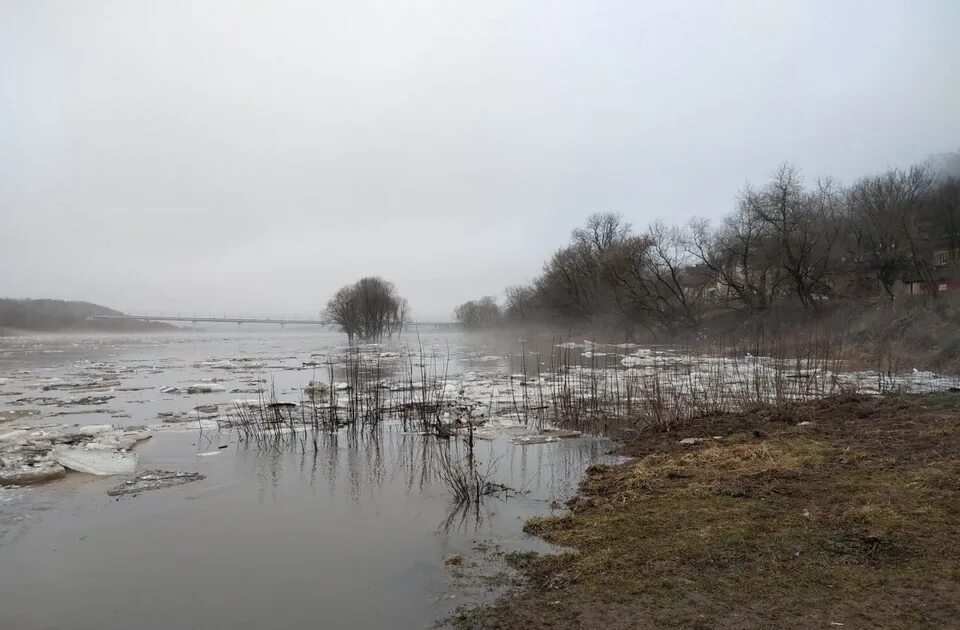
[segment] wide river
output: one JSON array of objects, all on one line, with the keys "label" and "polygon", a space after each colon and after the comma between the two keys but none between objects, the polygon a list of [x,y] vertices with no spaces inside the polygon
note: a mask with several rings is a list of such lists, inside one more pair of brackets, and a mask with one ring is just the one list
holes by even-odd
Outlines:
[{"label": "wide river", "polygon": [[[382,628],[428,628],[460,606],[484,601],[503,590],[503,553],[516,549],[546,550],[546,545],[522,534],[522,522],[571,496],[588,465],[604,459],[611,443],[587,436],[541,444],[517,445],[507,435],[480,443],[477,457],[491,468],[494,480],[521,492],[507,497],[488,497],[478,510],[452,513],[450,494],[425,463],[433,439],[388,423],[375,433],[350,427],[322,434],[317,448],[260,448],[231,432],[192,422],[163,422],[168,418],[201,417],[194,408],[229,407],[233,400],[256,398],[258,389],[271,386],[280,398],[298,401],[309,380],[327,378],[313,365],[344,350],[344,335],[306,330],[232,330],[227,328],[153,335],[70,335],[0,338],[0,412],[6,411],[0,430],[56,424],[149,426],[153,437],[137,446],[138,468],[200,473],[206,478],[184,485],[117,497],[106,494],[124,479],[74,473],[44,485],[0,488],[0,628]],[[440,348],[450,374],[468,373],[479,382],[510,373],[512,348],[456,331],[400,339],[389,348]],[[215,383],[214,392],[190,394],[184,390],[196,383]],[[457,553],[463,564],[449,566],[443,561]]]}]

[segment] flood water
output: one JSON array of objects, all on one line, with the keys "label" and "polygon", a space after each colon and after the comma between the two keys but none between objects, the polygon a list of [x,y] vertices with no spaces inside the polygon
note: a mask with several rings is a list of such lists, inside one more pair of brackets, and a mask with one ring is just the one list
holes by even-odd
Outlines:
[{"label": "flood water", "polygon": [[[596,414],[629,423],[641,422],[646,409],[724,410],[772,396],[799,399],[845,392],[928,391],[960,386],[959,380],[916,370],[897,375],[845,370],[842,363],[814,357],[804,363],[761,355],[710,356],[633,345],[550,339],[537,343],[450,331],[406,336],[383,344],[348,348],[342,334],[309,330],[220,330],[133,336],[64,335],[0,338],[0,471],[34,469],[61,446],[98,458],[102,446],[129,462],[134,457],[109,441],[130,439],[134,427],[147,427],[152,437],[135,445],[137,475],[159,470],[205,477],[182,485],[115,496],[130,476],[100,477],[74,472],[43,485],[0,487],[0,628],[417,628],[432,627],[460,607],[487,601],[504,591],[507,551],[552,549],[521,531],[526,518],[551,512],[573,494],[587,467],[609,460],[610,441],[590,435],[558,437],[539,433],[550,407],[562,417]],[[364,405],[408,406],[418,390],[445,398],[435,415],[456,431],[480,423],[474,464],[512,492],[486,496],[477,508],[457,509],[438,472],[437,454],[464,441],[461,433],[441,441],[433,427],[402,418],[358,416],[345,426],[332,410],[348,409],[362,388]],[[245,434],[229,412],[263,404],[265,395],[285,410],[309,409],[303,392],[326,380],[324,427],[263,425]],[[356,360],[364,365],[363,387],[345,382]],[[82,448],[63,437],[84,435]],[[459,565],[444,563],[455,554],[464,558]]]},{"label": "flood water", "polygon": [[[0,411],[37,412],[0,423],[0,434],[12,426],[40,427],[48,423],[150,426],[154,437],[137,445],[138,470],[157,469],[202,473],[206,478],[184,485],[117,497],[106,494],[123,480],[70,472],[64,479],[37,486],[0,488],[0,628],[259,628],[263,627],[428,628],[461,605],[485,601],[502,590],[503,552],[518,549],[547,550],[546,545],[521,533],[523,521],[570,497],[588,465],[605,459],[610,442],[587,436],[543,444],[515,445],[507,435],[479,443],[476,458],[491,468],[494,480],[518,491],[510,496],[488,497],[478,510],[454,511],[447,489],[427,465],[433,437],[415,434],[389,422],[373,432],[350,426],[321,434],[315,448],[263,448],[204,422],[162,422],[173,413],[197,420],[196,406],[228,405],[267,386],[293,401],[316,374],[317,357],[334,355],[346,342],[341,334],[310,331],[213,331],[144,336],[49,336],[0,339]],[[505,351],[484,339],[453,331],[403,339],[394,347],[415,344],[444,349],[450,374],[468,372],[478,378],[510,372]],[[215,392],[188,395],[184,388],[197,383],[215,383]],[[465,564],[454,569],[443,563],[450,554],[462,554]]]}]

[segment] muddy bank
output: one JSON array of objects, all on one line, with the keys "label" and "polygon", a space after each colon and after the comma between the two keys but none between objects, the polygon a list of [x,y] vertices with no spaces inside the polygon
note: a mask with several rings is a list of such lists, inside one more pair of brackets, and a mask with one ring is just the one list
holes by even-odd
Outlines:
[{"label": "muddy bank", "polygon": [[518,557],[527,582],[509,597],[490,607],[463,611],[452,623],[469,628],[805,627],[948,627],[960,616],[960,438],[960,394],[833,398],[786,407],[715,416],[692,423],[679,432],[635,435],[623,449],[638,459],[625,465],[592,467],[565,515],[528,521],[524,530],[572,550],[568,554]]}]

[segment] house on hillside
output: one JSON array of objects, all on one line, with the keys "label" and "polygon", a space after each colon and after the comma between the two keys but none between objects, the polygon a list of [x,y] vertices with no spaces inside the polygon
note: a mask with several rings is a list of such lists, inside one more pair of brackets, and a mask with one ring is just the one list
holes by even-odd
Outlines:
[{"label": "house on hillside", "polygon": [[[934,248],[931,261],[934,279],[937,284],[937,292],[960,291],[960,248],[945,239]],[[904,276],[903,282],[904,292],[909,295],[917,295],[925,293],[928,289],[916,273],[909,273]]]},{"label": "house on hillside", "polygon": [[679,279],[680,287],[687,299],[694,300],[704,298],[711,300],[715,300],[718,284],[719,284],[714,275],[706,265],[698,264],[683,269]]}]

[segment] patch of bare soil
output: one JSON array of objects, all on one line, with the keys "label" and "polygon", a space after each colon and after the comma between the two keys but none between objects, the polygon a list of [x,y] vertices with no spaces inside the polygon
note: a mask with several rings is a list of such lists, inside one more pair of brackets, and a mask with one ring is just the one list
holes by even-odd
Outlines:
[{"label": "patch of bare soil", "polygon": [[518,561],[527,578],[525,585],[490,607],[464,611],[452,623],[470,628],[660,628],[957,627],[960,615],[960,394],[833,398],[781,408],[767,408],[691,421],[681,432],[637,435],[623,450],[639,458],[625,465],[592,467],[565,516],[530,520],[525,530],[574,551],[552,556],[524,556]]}]

